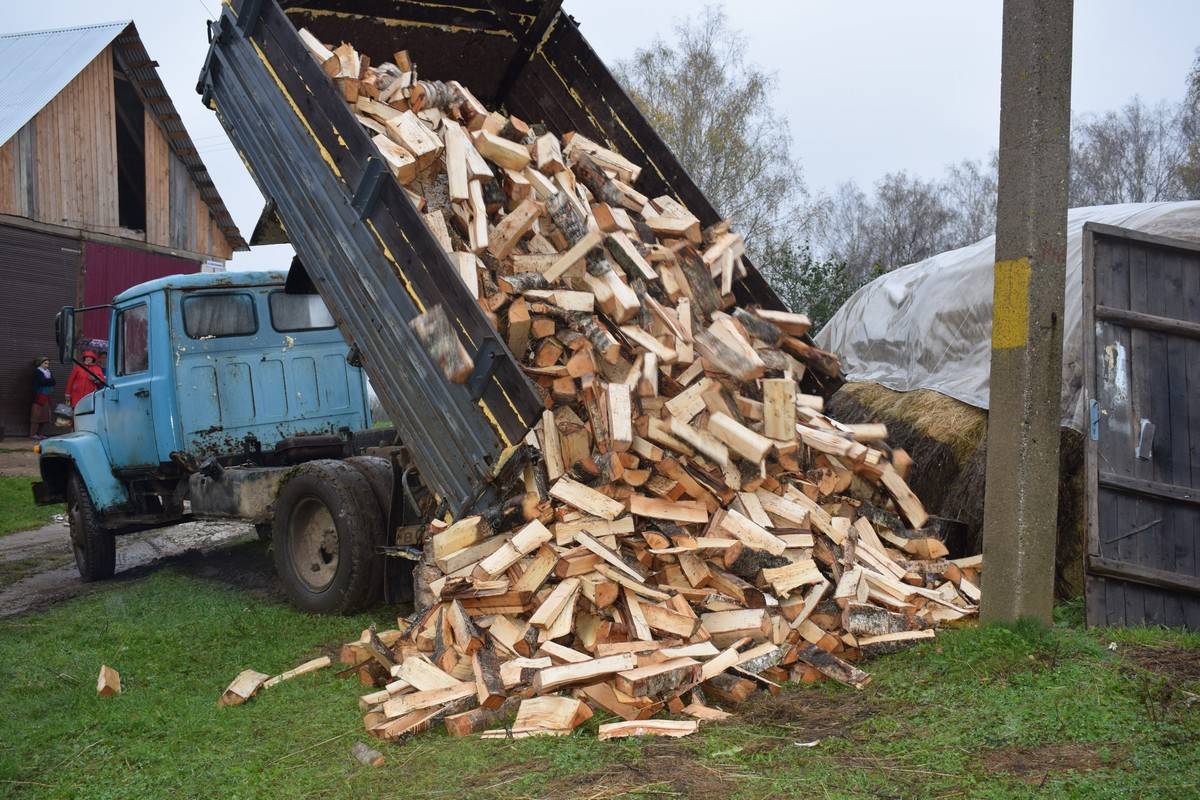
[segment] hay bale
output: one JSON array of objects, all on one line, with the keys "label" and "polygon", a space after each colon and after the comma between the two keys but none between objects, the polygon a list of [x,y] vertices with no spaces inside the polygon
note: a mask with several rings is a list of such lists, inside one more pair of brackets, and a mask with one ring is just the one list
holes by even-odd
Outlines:
[{"label": "hay bale", "polygon": [[[845,423],[886,422],[891,446],[904,448],[915,461],[908,483],[932,513],[961,521],[966,527],[966,549],[969,554],[981,552],[986,464],[987,412],[928,389],[901,393],[871,382],[845,383],[827,402],[829,415]],[[1066,598],[1083,594],[1083,558],[1086,546],[1084,523],[1083,438],[1080,433],[1063,427],[1060,431],[1060,471],[1056,571],[1056,595]]]},{"label": "hay bale", "polygon": [[[845,383],[828,401],[827,408],[830,415],[845,423],[885,422],[888,427],[890,446],[906,449],[916,465],[909,478],[909,485],[933,513],[969,522],[969,518],[947,512],[947,496],[955,487],[955,483],[982,443],[986,441],[987,416],[986,412],[936,392],[924,389],[911,392],[896,392],[874,382]],[[981,510],[978,523],[982,521]]]}]

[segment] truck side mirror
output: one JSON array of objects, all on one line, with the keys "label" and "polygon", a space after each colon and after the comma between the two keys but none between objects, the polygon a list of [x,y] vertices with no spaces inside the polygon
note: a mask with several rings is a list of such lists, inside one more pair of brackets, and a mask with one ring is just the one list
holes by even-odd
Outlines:
[{"label": "truck side mirror", "polygon": [[64,306],[56,316],[55,323],[56,342],[58,349],[60,363],[66,364],[73,363],[75,334],[75,309],[70,306]]}]

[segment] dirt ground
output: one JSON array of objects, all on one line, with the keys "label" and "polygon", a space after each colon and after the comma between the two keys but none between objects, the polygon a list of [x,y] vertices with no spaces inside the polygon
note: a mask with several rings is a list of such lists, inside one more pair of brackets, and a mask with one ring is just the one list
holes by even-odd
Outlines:
[{"label": "dirt ground", "polygon": [[25,477],[39,477],[37,454],[32,451],[33,441],[26,439],[5,439],[0,441],[0,476]]},{"label": "dirt ground", "polygon": [[[256,541],[253,527],[240,521],[198,521],[119,537],[117,541],[117,573],[114,580],[134,579],[168,563],[178,565],[202,578],[218,580],[245,588],[276,592],[273,570],[262,548],[231,547]],[[0,537],[0,617],[30,612],[88,591],[89,585],[80,581],[69,543],[69,532],[66,523],[53,523],[41,528]]]},{"label": "dirt ground", "polygon": [[[636,794],[646,798],[692,798],[696,800],[723,800],[738,790],[749,776],[744,766],[731,759],[708,759],[697,756],[690,741],[662,739],[647,743],[636,760],[613,762],[593,771],[569,776],[553,781],[547,795],[572,800],[604,800]],[[741,726],[750,723],[772,727],[776,735],[751,736],[737,750],[744,754],[769,756],[768,751],[791,750],[798,744],[850,736],[854,727],[878,711],[880,702],[870,694],[832,694],[801,692],[785,692],[778,695],[762,692],[738,708],[737,715],[726,724]],[[506,777],[501,774],[488,774],[498,785]]]},{"label": "dirt ground", "polygon": [[1128,757],[1128,747],[1120,743],[1095,744],[1087,743],[1065,743],[1060,745],[1040,745],[1036,747],[1007,747],[990,750],[980,758],[981,767],[986,771],[1007,773],[1029,783],[1043,784],[1052,774],[1066,772],[1082,772],[1111,768],[1125,763]]},{"label": "dirt ground", "polygon": [[1142,645],[1124,645],[1122,649],[1123,655],[1143,668],[1172,681],[1182,684],[1200,683],[1200,651],[1167,647],[1157,647]]},{"label": "dirt ground", "polygon": [[[134,579],[167,563],[176,564],[199,576],[232,583],[253,590],[266,586],[278,592],[269,560],[261,548],[230,548],[234,545],[256,540],[252,526],[239,521],[199,521],[118,537],[116,581]],[[85,592],[90,586],[80,581],[69,542],[68,526],[60,520],[39,528],[0,537],[0,617],[33,611]],[[0,476],[38,477],[37,456],[32,449],[34,443],[27,439],[5,439],[0,442]]]},{"label": "dirt ground", "polygon": [[[737,765],[707,764],[695,757],[684,743],[656,740],[646,745],[637,759],[612,763],[591,772],[562,778],[551,782],[545,795],[566,800],[607,800],[636,794],[649,800],[688,798],[692,800],[725,800],[739,788],[736,779],[743,772]],[[503,775],[495,774],[496,779],[503,779]]]}]

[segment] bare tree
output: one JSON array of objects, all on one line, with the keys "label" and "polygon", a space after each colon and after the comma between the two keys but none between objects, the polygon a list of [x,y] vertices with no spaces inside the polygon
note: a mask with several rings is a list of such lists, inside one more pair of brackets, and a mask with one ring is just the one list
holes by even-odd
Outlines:
[{"label": "bare tree", "polygon": [[[949,166],[940,182],[924,181],[902,172],[888,174],[876,184],[870,197],[851,182],[819,201],[820,219],[815,240],[820,254],[845,263],[850,274],[862,278],[874,269],[890,270],[984,238],[995,230],[998,155],[994,152],[987,162],[966,160]],[[1072,207],[1120,203],[1182,200],[1200,197],[1200,55],[1190,75],[1188,99],[1176,107],[1165,103],[1150,107],[1136,97],[1118,111],[1078,117],[1074,124],[1071,159],[1070,200]]]},{"label": "bare tree", "polygon": [[998,152],[994,151],[987,162],[966,159],[949,167],[942,183],[945,199],[953,211],[954,216],[948,238],[952,247],[957,247],[978,241],[992,234],[995,228],[998,179]]},{"label": "bare tree", "polygon": [[848,272],[856,278],[864,277],[877,261],[878,246],[876,230],[875,211],[871,201],[853,181],[841,184],[832,195],[821,197],[816,204],[815,239],[819,249],[828,258],[845,264]]},{"label": "bare tree", "polygon": [[722,9],[710,5],[691,20],[677,25],[673,44],[660,39],[616,66],[617,77],[719,212],[733,219],[755,253],[769,240],[791,241],[799,234],[805,193],[801,171],[790,155],[790,136],[785,118],[772,105],[775,77],[744,60],[745,38],[730,26]]},{"label": "bare tree", "polygon": [[876,264],[888,270],[932,256],[954,245],[950,237],[950,229],[955,213],[945,202],[940,185],[933,181],[926,181],[903,171],[886,175],[876,186],[876,204],[880,227],[880,257]]},{"label": "bare tree", "polygon": [[1200,48],[1187,79],[1187,93],[1180,114],[1180,130],[1186,150],[1184,161],[1179,168],[1179,176],[1189,197],[1193,198],[1200,197]]},{"label": "bare tree", "polygon": [[1071,175],[1069,193],[1072,207],[1117,203],[1162,201],[1187,199],[1188,193],[1180,173],[1180,167],[1185,161],[1188,146],[1180,132],[1182,118],[1180,109],[1164,103],[1151,107],[1135,97],[1121,109],[1098,115],[1081,116],[1075,123],[1072,138]]},{"label": "bare tree", "polygon": [[823,255],[845,264],[851,276],[861,279],[876,271],[885,271],[928,257],[956,244],[952,238],[956,220],[956,211],[946,203],[941,185],[901,172],[887,174],[875,184],[873,197],[869,197],[853,183],[842,184],[832,196],[824,198],[818,203],[819,214],[815,238]]},{"label": "bare tree", "polygon": [[[790,154],[790,137],[784,116],[773,107],[774,76],[745,60],[746,42],[719,7],[711,6],[676,27],[672,42],[659,39],[616,67],[617,77],[719,212],[734,219],[764,273],[788,302],[827,317],[847,294],[880,273],[983,239],[994,231],[998,157],[950,164],[941,180],[925,180],[902,171],[887,174],[866,192],[851,181],[809,203],[800,169]],[[1180,106],[1147,106],[1137,96],[1118,111],[1076,118],[1073,128],[1070,198],[1073,206],[1200,197],[1200,50],[1188,80],[1188,97]]]}]

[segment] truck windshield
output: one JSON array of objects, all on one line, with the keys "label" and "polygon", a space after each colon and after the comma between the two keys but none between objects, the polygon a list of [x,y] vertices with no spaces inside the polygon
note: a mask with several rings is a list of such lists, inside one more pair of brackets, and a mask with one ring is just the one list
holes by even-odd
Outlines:
[{"label": "truck windshield", "polygon": [[275,330],[282,332],[327,329],[335,326],[335,321],[320,296],[315,294],[289,294],[282,292],[275,292],[268,297],[272,324]]},{"label": "truck windshield", "polygon": [[252,335],[258,330],[253,299],[249,294],[201,294],[187,297],[182,301],[184,328],[188,336],[195,339],[213,337]]}]

